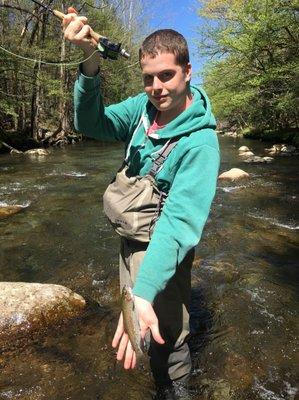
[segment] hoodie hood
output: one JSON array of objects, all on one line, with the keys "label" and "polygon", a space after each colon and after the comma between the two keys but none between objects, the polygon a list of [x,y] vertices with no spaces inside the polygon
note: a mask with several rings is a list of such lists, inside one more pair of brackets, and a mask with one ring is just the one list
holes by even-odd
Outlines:
[{"label": "hoodie hood", "polygon": [[[185,134],[186,132],[191,133],[198,130],[207,128],[216,129],[216,122],[211,110],[211,106],[208,98],[204,90],[195,86],[190,87],[193,98],[193,100],[189,107],[163,128],[159,129],[156,133],[156,139],[167,139]],[[157,110],[150,101],[147,101],[143,118],[143,124],[146,131],[148,129],[156,114]]]}]

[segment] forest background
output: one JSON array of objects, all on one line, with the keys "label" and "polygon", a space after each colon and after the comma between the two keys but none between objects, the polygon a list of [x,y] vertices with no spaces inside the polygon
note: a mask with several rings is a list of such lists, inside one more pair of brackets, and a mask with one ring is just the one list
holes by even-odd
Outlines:
[{"label": "forest background", "polygon": [[[203,73],[203,85],[209,96],[218,122],[218,128],[232,130],[249,137],[277,141],[287,141],[299,146],[298,123],[298,74],[299,8],[295,0],[203,0],[198,2],[197,12],[206,22],[196,34],[198,58],[203,57],[207,60]],[[72,92],[78,62],[82,60],[82,52],[63,40],[60,21],[29,0],[0,0],[0,141],[19,148],[66,144],[80,139],[80,135],[74,132],[73,125]],[[118,102],[142,90],[138,60],[138,49],[142,40],[150,31],[150,3],[145,0],[89,0],[88,2],[72,1],[72,5],[83,15],[87,16],[93,29],[114,41],[119,41],[131,54],[130,60],[106,61],[102,63],[100,71],[102,84],[102,92],[106,104]],[[65,12],[69,3],[63,0],[40,0],[46,5]]]}]

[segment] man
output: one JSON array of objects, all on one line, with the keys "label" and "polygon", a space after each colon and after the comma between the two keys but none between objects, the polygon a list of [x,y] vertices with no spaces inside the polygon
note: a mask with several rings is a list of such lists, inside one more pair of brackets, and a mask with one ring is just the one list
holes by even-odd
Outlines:
[{"label": "man", "polygon": [[[75,87],[75,126],[82,134],[103,140],[122,140],[126,145],[127,151],[125,179],[137,177],[142,179],[148,175],[163,150],[171,149],[155,173],[154,180],[159,190],[167,196],[159,209],[159,215],[148,243],[125,235],[121,239],[120,264],[120,285],[132,284],[142,337],[150,331],[151,339],[149,353],[152,372],[157,388],[157,399],[185,398],[182,390],[187,384],[191,369],[190,353],[186,339],[189,332],[189,308],[191,285],[191,268],[194,255],[194,248],[198,243],[214,197],[219,165],[219,151],[214,119],[207,96],[203,91],[190,85],[191,69],[187,44],[183,36],[172,30],[166,29],[157,31],[145,39],[140,49],[139,58],[145,92],[120,103],[105,107],[100,94],[99,65],[101,61],[99,54],[94,54],[82,65]],[[86,57],[94,53],[94,44],[90,38],[91,30],[85,17],[78,17],[72,8],[64,21],[65,38],[82,48]],[[124,329],[121,314],[112,344],[117,349],[117,360],[123,360],[126,370],[136,366],[136,355]]]}]

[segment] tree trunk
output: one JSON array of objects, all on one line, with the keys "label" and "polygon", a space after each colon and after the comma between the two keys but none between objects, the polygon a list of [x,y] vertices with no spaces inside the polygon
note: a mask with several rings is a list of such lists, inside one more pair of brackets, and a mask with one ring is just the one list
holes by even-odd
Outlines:
[{"label": "tree trunk", "polygon": [[41,109],[40,96],[40,80],[39,80],[41,65],[40,61],[36,61],[34,67],[34,83],[32,96],[31,103],[31,137],[38,141],[39,137],[39,133],[40,113]]},{"label": "tree trunk", "polygon": [[[61,129],[63,135],[67,134],[70,129],[69,116],[70,112],[69,107],[69,103],[67,97],[67,90],[68,86],[69,74],[67,70],[65,65],[61,65],[60,69],[61,93],[59,110],[61,111],[59,116]],[[66,43],[63,37],[61,43],[61,53],[60,58],[62,62],[65,62],[66,56]]]}]

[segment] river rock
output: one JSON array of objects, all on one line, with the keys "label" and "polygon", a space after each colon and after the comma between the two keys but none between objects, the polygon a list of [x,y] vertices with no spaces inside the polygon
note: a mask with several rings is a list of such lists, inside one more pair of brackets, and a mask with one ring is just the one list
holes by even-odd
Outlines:
[{"label": "river rock", "polygon": [[281,148],[281,153],[287,153],[292,154],[296,152],[296,147],[295,147],[291,145],[283,145]]},{"label": "river rock", "polygon": [[51,154],[46,149],[40,148],[36,148],[38,149],[34,149],[28,150],[26,151],[25,154],[31,156],[35,156],[39,157],[42,156],[42,157]]},{"label": "river rock", "polygon": [[21,211],[24,207],[25,206],[19,205],[6,205],[0,204],[0,219],[2,219],[10,216],[11,215],[15,214]]},{"label": "river rock", "polygon": [[16,149],[11,149],[10,152],[11,155],[20,155],[25,154],[23,152]]},{"label": "river rock", "polygon": [[241,157],[247,157],[254,156],[254,153],[250,151],[245,151],[247,152],[240,152],[239,155]]},{"label": "river rock", "polygon": [[239,153],[242,153],[250,151],[250,149],[246,146],[242,146],[238,149]]},{"label": "river rock", "polygon": [[233,168],[228,171],[223,172],[219,177],[220,180],[227,180],[234,181],[239,180],[245,178],[249,178],[249,174],[241,169],[237,168]]},{"label": "river rock", "polygon": [[292,146],[293,145],[279,144],[275,144],[270,148],[264,150],[270,154],[268,155],[290,155],[296,152],[296,147]]},{"label": "river rock", "polygon": [[264,163],[266,162],[263,157],[252,155],[254,156],[250,156],[243,160],[243,162],[248,163]]},{"label": "river rock", "polygon": [[231,137],[236,138],[238,136],[237,133],[238,132],[230,131],[229,132],[225,132],[223,136],[227,137]]},{"label": "river rock", "polygon": [[204,396],[202,398],[205,400],[231,400],[233,397],[230,386],[228,382],[222,379],[214,380],[206,378],[202,379],[200,383],[203,388],[203,392]]},{"label": "river rock", "polygon": [[86,304],[84,298],[65,287],[60,285],[50,284],[15,282],[0,282],[0,349],[4,349],[12,347],[17,347],[25,344],[32,338],[46,332],[49,328],[61,325],[68,320],[81,314]]},{"label": "river rock", "polygon": [[270,163],[274,161],[274,158],[272,157],[263,157],[263,159],[266,163]]}]

